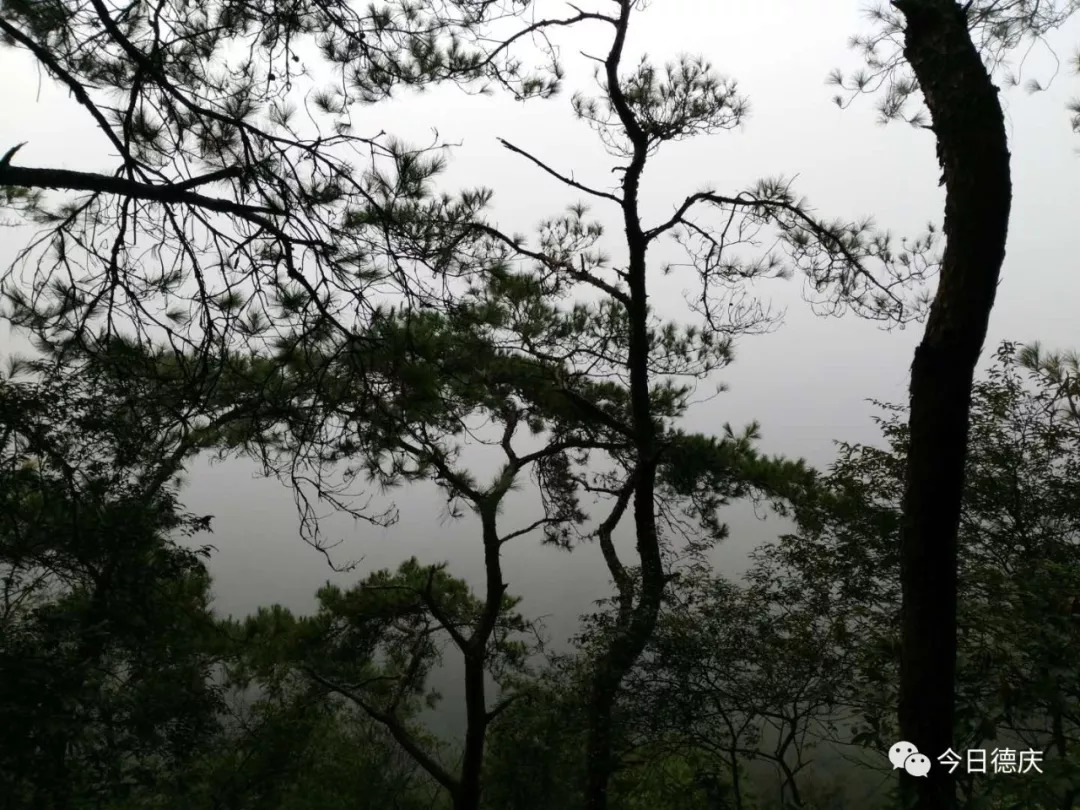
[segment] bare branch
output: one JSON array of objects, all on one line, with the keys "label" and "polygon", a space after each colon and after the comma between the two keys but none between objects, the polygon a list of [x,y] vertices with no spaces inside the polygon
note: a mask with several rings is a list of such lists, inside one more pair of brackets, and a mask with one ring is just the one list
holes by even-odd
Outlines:
[{"label": "bare branch", "polygon": [[561,174],[548,166],[533,155],[501,138],[496,139],[508,150],[524,157],[550,175],[567,185],[596,197],[607,199],[615,202],[621,205],[622,201],[617,195],[591,188],[576,181],[572,178]]},{"label": "bare branch", "polygon": [[11,186],[44,189],[60,189],[110,194],[166,204],[185,204],[263,224],[262,215],[273,215],[282,213],[271,208],[245,205],[231,201],[207,196],[188,190],[181,185],[160,185],[144,183],[113,176],[71,170],[16,167],[4,164],[0,169],[0,186]]}]

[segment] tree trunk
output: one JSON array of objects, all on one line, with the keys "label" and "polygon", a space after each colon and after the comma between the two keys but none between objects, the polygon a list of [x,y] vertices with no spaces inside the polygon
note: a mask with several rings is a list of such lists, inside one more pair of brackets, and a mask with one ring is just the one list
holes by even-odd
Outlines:
[{"label": "tree trunk", "polygon": [[501,543],[497,529],[497,516],[501,495],[482,504],[479,509],[483,535],[486,588],[483,612],[466,647],[462,651],[465,657],[465,680],[466,728],[461,770],[457,788],[453,795],[453,810],[479,810],[481,804],[483,763],[487,733],[491,718],[487,705],[485,681],[489,661],[488,646],[498,620],[506,590],[501,565]]},{"label": "tree trunk", "polygon": [[465,663],[465,680],[467,723],[461,769],[458,788],[453,797],[453,810],[480,810],[482,767],[487,729],[487,712],[484,683],[485,671],[485,657],[481,655],[467,657]]},{"label": "tree trunk", "polygon": [[972,380],[985,337],[1004,255],[1011,201],[1009,151],[998,93],[971,38],[964,9],[951,0],[893,0],[905,17],[904,55],[914,71],[931,114],[946,194],[944,233],[946,240],[937,293],[910,374],[910,441],[901,531],[902,634],[899,709],[900,736],[930,758],[932,765],[928,778],[900,777],[907,800],[920,810],[955,808],[955,782],[936,758],[953,745],[957,596],[957,537],[963,488]]},{"label": "tree trunk", "polygon": [[589,810],[608,810],[608,786],[615,767],[613,710],[623,681],[651,638],[657,621],[664,588],[663,572],[656,530],[653,497],[655,482],[655,463],[640,478],[635,494],[635,517],[638,553],[642,563],[641,594],[626,626],[616,628],[606,650],[597,662],[591,681],[586,751],[586,781],[585,807]]},{"label": "tree trunk", "polygon": [[628,287],[628,345],[627,368],[629,379],[630,412],[635,449],[633,502],[636,551],[641,570],[634,588],[627,590],[613,569],[621,599],[637,596],[628,621],[619,621],[591,677],[586,752],[585,809],[608,810],[608,785],[615,766],[613,747],[613,710],[623,681],[652,637],[657,622],[665,585],[656,514],[655,491],[659,455],[658,428],[653,409],[651,391],[647,255],[649,240],[643,231],[639,207],[640,182],[651,144],[623,91],[618,73],[633,3],[628,0],[618,0],[619,10],[615,37],[605,63],[608,97],[634,149],[623,174],[621,203],[628,256],[626,279]]}]

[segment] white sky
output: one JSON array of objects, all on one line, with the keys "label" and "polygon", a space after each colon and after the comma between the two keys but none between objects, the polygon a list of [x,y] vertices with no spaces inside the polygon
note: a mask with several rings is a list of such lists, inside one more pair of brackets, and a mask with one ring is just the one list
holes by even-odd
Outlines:
[{"label": "white sky", "polygon": [[[683,52],[703,54],[750,97],[751,114],[741,129],[669,147],[650,166],[642,189],[646,212],[659,220],[686,195],[708,185],[736,192],[759,177],[798,174],[797,187],[825,218],[870,215],[894,232],[916,235],[929,220],[940,224],[943,197],[931,134],[900,125],[878,126],[871,98],[843,111],[834,106],[824,78],[832,67],[858,65],[845,41],[867,24],[853,0],[761,0],[738,3],[662,0],[642,14],[631,29],[628,67],[643,50],[661,63]],[[827,464],[833,456],[833,440],[876,441],[868,398],[904,401],[910,360],[922,326],[888,333],[851,315],[839,320],[814,317],[800,299],[800,283],[796,279],[763,287],[789,315],[776,333],[744,340],[724,378],[731,390],[692,413],[691,428],[707,431],[757,418],[763,424],[764,449]],[[1077,325],[1080,188],[1080,137],[1071,133],[1065,103],[1080,90],[1080,80],[1063,72],[1046,92],[1031,97],[1017,89],[1004,93],[1013,155],[1014,203],[1008,254],[984,356],[1002,339],[1041,340],[1052,348],[1080,348]],[[506,98],[470,97],[449,88],[365,109],[357,116],[360,130],[386,131],[426,143],[434,127],[447,142],[461,142],[442,181],[449,187],[485,185],[495,190],[494,213],[505,230],[526,232],[580,198],[495,142],[501,136],[587,183],[604,186],[614,175],[592,132],[570,114],[568,91],[553,101],[518,104]],[[291,495],[275,482],[252,480],[251,467],[234,462],[193,468],[185,500],[194,511],[216,515],[214,572],[219,609],[237,614],[274,601],[305,610],[329,572],[321,556],[298,541]],[[81,109],[20,54],[4,50],[0,55],[5,100],[0,115],[0,153],[21,140],[30,142],[18,155],[20,165],[104,170],[112,167],[107,148]],[[385,533],[334,521],[345,542],[340,559],[365,557],[362,570],[390,565],[411,554],[432,561],[449,559],[455,572],[475,579],[480,571],[480,550],[470,525],[439,520],[441,506],[430,491],[421,488],[398,494],[403,520]],[[507,550],[507,578],[530,615],[551,614],[553,629],[563,633],[591,600],[607,595],[606,574],[596,549],[584,548],[569,556],[523,538]],[[732,510],[732,539],[715,555],[718,566],[737,573],[748,550],[775,535],[779,522],[758,523],[744,507]],[[608,32],[593,27],[561,41],[567,58],[568,89],[590,87],[591,70],[576,50],[602,51]],[[1030,56],[1026,75],[1047,76],[1054,70],[1050,52],[1038,50]],[[1065,62],[1080,39],[1080,24],[1051,39]],[[8,260],[25,235],[0,229],[0,259]],[[680,294],[659,280],[653,289],[658,301]],[[0,352],[12,345],[0,326]],[[594,213],[609,222],[612,214],[594,206]]]}]

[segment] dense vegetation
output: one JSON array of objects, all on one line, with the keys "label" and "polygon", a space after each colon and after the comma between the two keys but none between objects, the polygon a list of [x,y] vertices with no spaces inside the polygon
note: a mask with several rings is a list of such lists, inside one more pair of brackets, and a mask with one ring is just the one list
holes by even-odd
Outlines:
[{"label": "dense vegetation", "polygon": [[[349,589],[323,588],[316,614],[301,617],[274,605],[241,622],[216,617],[209,608],[208,547],[195,541],[209,529],[209,519],[183,513],[174,476],[199,443],[167,429],[166,408],[155,409],[149,396],[136,409],[122,388],[41,365],[0,383],[4,431],[3,480],[0,770],[5,806],[54,808],[233,807],[242,808],[437,807],[451,804],[465,740],[437,739],[419,721],[424,704],[438,705],[429,680],[454,635],[473,626],[484,602],[442,568],[413,561],[364,577]],[[899,595],[897,536],[907,431],[901,407],[883,405],[883,446],[842,446],[835,464],[787,503],[798,530],[758,549],[750,573],[736,582],[711,569],[699,553],[673,560],[656,630],[631,672],[612,715],[618,768],[610,792],[616,807],[745,808],[880,806],[891,793],[870,775],[889,771],[880,754],[894,737]],[[973,395],[971,446],[961,534],[961,606],[956,748],[990,748],[1007,743],[1044,752],[1041,779],[972,775],[959,779],[962,807],[1071,807],[1080,779],[1080,609],[1080,489],[1080,391],[1068,361],[1005,344]],[[617,623],[618,601],[587,618],[571,650],[543,650],[529,623],[504,596],[485,662],[500,698],[490,709],[481,806],[495,808],[579,808],[588,720],[588,677]],[[840,748],[860,752],[842,769],[828,764]]]},{"label": "dense vegetation", "polygon": [[[989,373],[975,380],[1008,234],[1012,187],[1004,118],[994,82],[1010,52],[1038,40],[1074,12],[1074,2],[897,0],[879,12],[860,47],[867,71],[833,80],[848,97],[880,91],[881,113],[933,131],[946,189],[944,225],[902,240],[862,219],[824,218],[782,176],[727,190],[708,180],[655,221],[641,182],[670,144],[741,127],[749,100],[702,57],[686,55],[663,67],[627,56],[640,4],[619,0],[548,16],[525,1],[394,2],[362,9],[348,1],[4,0],[0,36],[63,88],[106,141],[115,164],[98,172],[21,165],[20,143],[0,157],[0,201],[25,243],[3,280],[4,319],[35,342],[33,358],[11,357],[0,385],[0,803],[43,810],[154,808],[739,808],[918,806],[920,810],[1074,806],[1080,795],[1077,605],[1080,583],[1080,370],[1075,357],[1003,344]],[[384,492],[426,483],[441,491],[452,519],[471,522],[484,563],[481,582],[459,581],[437,560],[413,560],[320,590],[311,616],[269,605],[241,621],[213,613],[205,540],[212,519],[184,511],[182,474],[200,453],[253,459],[293,491],[303,539],[326,551],[318,515],[327,506],[379,527],[393,524],[397,507],[356,496],[354,485]],[[737,341],[780,326],[754,282],[796,276],[813,311],[901,325],[925,319],[907,406],[884,406],[882,446],[845,446],[829,471],[760,452],[757,424],[692,433],[684,420],[696,394],[734,360]],[[500,145],[573,194],[528,237],[500,227],[488,188],[438,192],[445,144],[417,149],[386,134],[359,136],[353,116],[402,91],[441,84],[505,92],[520,100],[553,98],[567,81],[557,39],[570,28],[589,30],[595,88],[575,83],[571,112],[594,132],[609,162],[587,167],[504,140]],[[504,579],[502,548],[538,539],[576,554],[601,554],[610,580],[569,649],[551,649]],[[901,736],[928,750],[1010,744],[1044,753],[1040,779],[952,776],[942,767],[894,780],[881,754]],[[788,518],[793,532],[759,548],[745,578],[712,569],[707,552],[727,536],[724,507],[743,499]],[[432,734],[423,714],[440,703],[431,676],[449,655],[460,663],[465,724],[455,740]],[[690,290],[674,313],[656,305],[668,275]],[[610,212],[620,226],[609,235],[588,205]],[[469,447],[498,458],[487,479]],[[658,260],[662,242],[680,251],[676,261]],[[531,507],[507,508],[524,491]]]}]

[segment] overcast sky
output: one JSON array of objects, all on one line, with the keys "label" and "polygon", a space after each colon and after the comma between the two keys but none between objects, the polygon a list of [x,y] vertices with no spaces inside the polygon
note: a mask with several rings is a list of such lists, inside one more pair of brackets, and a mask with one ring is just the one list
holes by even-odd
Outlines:
[{"label": "overcast sky", "polygon": [[[845,112],[834,105],[824,79],[833,66],[855,67],[859,58],[845,46],[850,35],[866,28],[860,3],[847,0],[757,0],[750,2],[660,0],[634,20],[626,66],[644,51],[660,63],[683,52],[704,54],[722,74],[737,78],[752,111],[742,128],[670,147],[651,165],[643,186],[644,211],[659,221],[687,194],[708,185],[734,193],[761,176],[798,175],[797,187],[826,218],[870,215],[896,233],[917,234],[927,221],[941,222],[942,195],[931,133],[900,125],[878,126],[871,99],[861,99]],[[761,421],[766,451],[804,457],[819,466],[829,464],[835,440],[877,441],[867,398],[904,401],[910,360],[922,326],[889,332],[849,315],[840,320],[815,317],[801,300],[798,281],[763,283],[759,289],[788,313],[777,332],[741,341],[735,363],[722,375],[731,390],[692,413],[690,428],[715,432],[723,422]],[[1004,94],[1013,155],[1014,203],[1008,254],[984,356],[1002,339],[1041,340],[1053,348],[1080,348],[1077,325],[1080,188],[1080,137],[1071,133],[1065,103],[1080,92],[1080,80],[1062,71],[1047,92],[1032,96],[1015,89]],[[593,133],[571,115],[568,92],[553,100],[520,104],[505,98],[469,97],[451,88],[365,109],[357,118],[361,131],[384,130],[418,142],[430,142],[433,127],[448,142],[458,143],[442,182],[449,188],[483,185],[495,190],[494,214],[506,231],[530,232],[541,218],[557,214],[580,197],[497,144],[496,137],[506,138],[582,181],[603,187],[614,177]],[[214,574],[218,607],[225,613],[244,613],[263,603],[280,602],[301,610],[311,608],[314,590],[330,575],[323,558],[298,540],[291,494],[274,481],[256,480],[250,465],[231,462],[193,467],[184,499],[191,510],[216,515]],[[111,171],[115,163],[85,114],[22,54],[1,51],[0,68],[4,89],[0,149],[28,140],[17,160],[24,165]],[[415,554],[425,561],[450,560],[454,572],[477,579],[481,554],[471,522],[449,523],[433,490],[422,488],[397,493],[402,521],[385,532],[334,520],[329,528],[345,540],[336,559],[362,558],[361,573]],[[553,629],[564,632],[591,600],[607,594],[606,573],[595,547],[566,555],[524,538],[507,549],[507,579],[529,615],[551,615]],[[749,549],[775,536],[779,521],[759,522],[744,508],[732,510],[732,539],[715,556],[719,567],[738,573]],[[603,51],[608,31],[593,27],[559,41],[567,58],[568,89],[590,87],[591,69],[576,51]],[[1024,74],[1045,79],[1054,71],[1053,54],[1038,48],[1030,57]],[[1080,40],[1080,26],[1074,25],[1051,40],[1065,63]],[[0,258],[8,260],[26,232],[0,229]],[[676,299],[681,291],[658,284],[652,289],[659,302]],[[0,326],[0,347],[6,352],[13,343]],[[597,217],[613,223],[611,211],[594,208]]]}]

